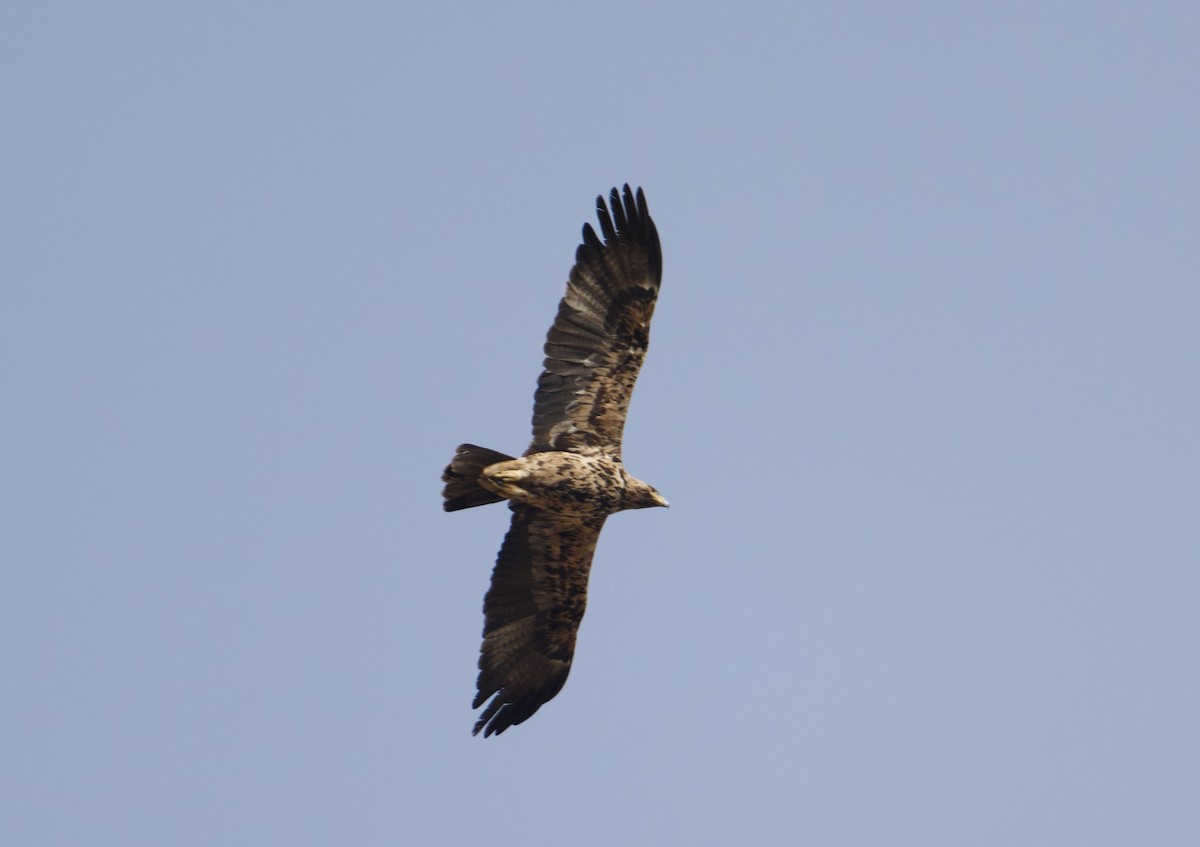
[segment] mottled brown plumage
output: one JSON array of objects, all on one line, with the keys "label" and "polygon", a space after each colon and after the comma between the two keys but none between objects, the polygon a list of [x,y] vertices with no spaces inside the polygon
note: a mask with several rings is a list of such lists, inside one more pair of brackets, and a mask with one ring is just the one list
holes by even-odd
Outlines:
[{"label": "mottled brown plumage", "polygon": [[473,731],[487,736],[524,721],[561,690],[570,670],[577,631],[585,609],[588,577],[597,539],[607,516],[620,510],[668,505],[652,487],[628,474],[621,463],[621,439],[631,394],[648,345],[650,324],[661,279],[662,266],[659,239],[640,188],[635,195],[627,184],[622,194],[613,188],[608,207],[602,197],[596,198],[601,237],[586,223],[565,293],[545,345],[546,358],[534,398],[533,442],[520,459],[464,443],[444,471],[444,509],[451,511],[508,499],[514,517],[498,556],[484,604],[485,622],[475,709],[487,704]]}]

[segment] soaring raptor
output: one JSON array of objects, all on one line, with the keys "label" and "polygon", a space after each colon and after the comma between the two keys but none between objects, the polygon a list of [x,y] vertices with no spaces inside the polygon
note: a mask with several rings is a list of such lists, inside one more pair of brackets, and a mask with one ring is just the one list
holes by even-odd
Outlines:
[{"label": "soaring raptor", "polygon": [[534,398],[533,441],[520,459],[470,444],[460,445],[443,475],[446,512],[507,500],[512,511],[512,523],[499,552],[484,604],[485,621],[474,709],[488,701],[473,733],[497,734],[527,719],[562,689],[570,669],[578,628],[585,610],[588,576],[597,540],[607,516],[620,510],[669,505],[653,487],[627,473],[621,461],[621,439],[631,394],[648,345],[650,323],[660,285],[662,261],[659,238],[641,189],[634,194],[626,184],[622,194],[614,187],[608,201],[596,198],[602,240],[587,223],[558,312],[544,345],[545,359]]}]

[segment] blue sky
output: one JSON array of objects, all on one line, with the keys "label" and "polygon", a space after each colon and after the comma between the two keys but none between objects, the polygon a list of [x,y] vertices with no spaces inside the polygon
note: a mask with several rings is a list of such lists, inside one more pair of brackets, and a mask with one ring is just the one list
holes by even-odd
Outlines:
[{"label": "blue sky", "polygon": [[[1200,836],[1200,447],[1199,13],[1190,3],[648,4],[50,4],[12,3],[0,15],[1,274],[0,537],[0,842],[25,845],[450,844],[1195,844]],[[523,450],[543,340],[595,196],[624,181],[643,186],[663,240],[665,272],[650,352],[626,427],[625,462],[673,505],[612,518],[600,542],[574,669],[565,690],[527,723],[489,740],[470,736],[483,593],[508,517],[501,507],[442,514],[438,473],[460,441]]]}]

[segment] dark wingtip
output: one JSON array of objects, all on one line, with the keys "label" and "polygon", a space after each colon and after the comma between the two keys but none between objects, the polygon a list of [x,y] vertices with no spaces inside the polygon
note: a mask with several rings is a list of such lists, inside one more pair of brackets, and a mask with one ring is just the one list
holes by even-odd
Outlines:
[{"label": "dark wingtip", "polygon": [[[636,205],[639,215],[649,220],[649,214],[648,205],[642,188],[639,186],[636,192]],[[628,185],[626,185],[626,191],[628,191]]]},{"label": "dark wingtip", "polygon": [[[644,190],[639,186],[635,191],[627,181],[620,189],[613,187],[607,199],[602,195],[596,196],[596,211],[604,243],[608,244],[617,239],[657,243],[658,238],[656,228],[650,216]],[[593,230],[588,237],[589,225],[585,225],[584,241],[598,247],[601,241]]]},{"label": "dark wingtip", "polygon": [[581,249],[586,248],[588,249],[599,250],[604,246],[590,223],[584,223],[582,229],[582,236],[583,242],[580,246]]},{"label": "dark wingtip", "polygon": [[[507,703],[497,694],[476,722],[472,731],[472,736],[477,736],[482,731],[485,738],[494,734],[498,735],[513,724],[505,713],[509,711]],[[482,704],[478,698],[473,708],[477,708]]]}]

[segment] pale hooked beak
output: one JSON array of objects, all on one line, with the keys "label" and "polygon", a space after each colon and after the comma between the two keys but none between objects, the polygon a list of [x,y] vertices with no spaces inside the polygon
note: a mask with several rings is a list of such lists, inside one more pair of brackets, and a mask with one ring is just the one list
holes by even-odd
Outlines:
[{"label": "pale hooked beak", "polygon": [[653,497],[657,505],[664,507],[669,507],[669,502],[656,491],[653,493]]}]

